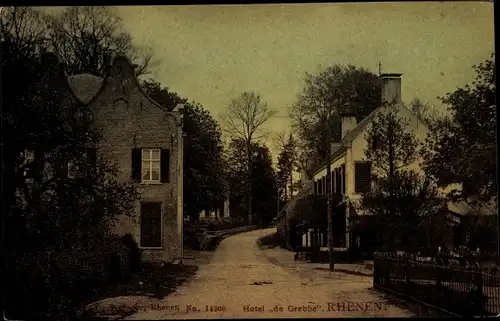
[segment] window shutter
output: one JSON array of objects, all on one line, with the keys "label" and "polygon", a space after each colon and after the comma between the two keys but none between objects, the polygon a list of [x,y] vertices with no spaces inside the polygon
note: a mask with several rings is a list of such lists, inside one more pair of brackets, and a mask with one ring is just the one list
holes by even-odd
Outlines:
[{"label": "window shutter", "polygon": [[332,193],[335,194],[337,193],[337,174],[336,169],[333,169],[332,172],[332,181],[333,179]]},{"label": "window shutter", "polygon": [[358,193],[362,193],[369,192],[371,187],[371,164],[368,162],[356,162],[355,165],[355,192]]},{"label": "window shutter", "polygon": [[169,182],[170,162],[170,150],[166,149],[162,149],[161,152],[160,160],[161,166],[160,170],[161,178],[161,182]]},{"label": "window shutter", "polygon": [[97,165],[97,149],[95,148],[88,148],[87,151],[87,159],[90,166],[90,167],[94,169]]},{"label": "window shutter", "polygon": [[340,168],[336,168],[335,170],[337,179],[336,186],[337,190],[337,194],[341,194],[341,183]]},{"label": "window shutter", "polygon": [[161,217],[161,202],[147,202],[145,203],[141,203],[141,232],[140,245],[143,247],[162,247],[162,236],[161,230],[162,226]]},{"label": "window shutter", "polygon": [[332,170],[330,173],[330,190],[331,194],[334,194],[334,173]]},{"label": "window shutter", "polygon": [[133,149],[132,150],[132,179],[136,181],[141,181],[142,161],[141,157],[142,157],[141,153],[141,149],[137,149],[135,148]]},{"label": "window shutter", "polygon": [[341,165],[341,191],[343,196],[345,193],[346,187],[346,183],[345,176],[346,178],[345,171],[345,165]]}]

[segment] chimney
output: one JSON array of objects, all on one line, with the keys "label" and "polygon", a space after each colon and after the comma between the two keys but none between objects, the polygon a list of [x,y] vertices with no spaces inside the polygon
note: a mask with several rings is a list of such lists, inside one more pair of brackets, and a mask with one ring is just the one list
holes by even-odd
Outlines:
[{"label": "chimney", "polygon": [[356,113],[353,109],[353,108],[350,107],[340,113],[341,119],[341,139],[343,139],[347,133],[353,129],[357,126]]},{"label": "chimney", "polygon": [[402,73],[385,73],[380,75],[382,90],[382,101],[385,101],[389,103],[393,103],[400,104],[401,102],[401,79]]}]

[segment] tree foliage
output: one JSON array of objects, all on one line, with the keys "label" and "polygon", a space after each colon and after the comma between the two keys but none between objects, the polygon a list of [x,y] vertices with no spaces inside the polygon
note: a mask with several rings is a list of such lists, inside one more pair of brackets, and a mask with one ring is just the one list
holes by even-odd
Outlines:
[{"label": "tree foliage", "polygon": [[410,103],[408,107],[412,112],[414,114],[418,116],[425,122],[427,126],[431,126],[437,121],[444,117],[443,113],[438,112],[438,110],[433,106],[415,97]]},{"label": "tree foliage", "polygon": [[496,163],[497,159],[496,144],[496,131],[495,72],[494,55],[490,59],[474,67],[476,74],[476,79],[471,85],[467,85],[452,92],[441,98],[444,104],[448,106],[450,117],[442,120],[433,127],[427,141],[427,148],[425,168],[426,173],[435,178],[440,186],[447,186],[454,183],[464,184],[462,190],[452,195],[461,199],[472,201],[488,201],[497,195],[497,180]]},{"label": "tree foliage", "polygon": [[180,97],[176,92],[170,91],[168,87],[164,87],[159,83],[152,79],[141,81],[141,86],[145,93],[150,97],[171,112],[178,104],[184,104],[188,103],[188,99]]},{"label": "tree foliage", "polygon": [[228,198],[228,185],[226,177],[227,173],[223,156],[223,149],[219,125],[212,117],[209,112],[200,105],[195,103],[186,103],[182,112],[183,116],[183,130],[185,134],[185,177],[184,185],[185,190],[190,192],[184,194],[184,201],[186,205],[185,212],[188,216],[195,217],[203,210],[211,211],[220,208],[221,204]]},{"label": "tree foliage", "polygon": [[289,182],[290,184],[290,199],[292,196],[293,186],[293,172],[296,167],[297,161],[297,147],[294,139],[291,133],[288,140],[283,147],[278,157],[278,170],[277,177],[278,185],[280,189],[284,189],[285,197],[286,199],[286,187]]},{"label": "tree foliage", "polygon": [[365,159],[371,162],[374,171],[377,176],[384,175],[390,176],[396,174],[397,171],[415,162],[419,156],[419,146],[420,144],[408,127],[410,121],[399,117],[396,105],[385,103],[384,109],[379,112],[368,128],[365,137],[367,144],[365,151]]},{"label": "tree foliage", "polygon": [[340,118],[340,112],[355,111],[358,123],[374,110],[380,106],[381,98],[380,82],[377,76],[363,68],[358,68],[352,65],[346,66],[334,65],[322,71],[316,75],[306,74],[304,80],[304,86],[290,112],[293,126],[304,145],[304,152],[322,162],[326,156],[326,148],[331,141],[339,141],[341,137]]},{"label": "tree foliage", "polygon": [[372,228],[376,230],[380,240],[386,250],[392,251],[403,248],[415,252],[420,251],[424,248],[436,248],[444,242],[450,231],[445,215],[441,212],[442,202],[435,184],[429,179],[413,171],[397,171],[394,175],[380,178],[372,190],[362,196],[361,206],[374,217]]},{"label": "tree foliage", "polygon": [[133,45],[131,35],[125,31],[120,17],[115,13],[111,7],[95,6],[70,6],[57,16],[48,16],[50,46],[63,62],[69,74],[90,73],[102,77],[105,73],[105,56],[114,53],[124,53],[133,61],[140,61],[136,70],[137,75],[142,75],[151,72],[152,54],[145,49]]},{"label": "tree foliage", "polygon": [[[253,92],[244,92],[237,98],[232,100],[225,115],[223,117],[224,129],[231,139],[245,142],[244,150],[246,151],[246,160],[244,163],[247,167],[246,177],[251,178],[252,174],[252,163],[254,162],[252,158],[252,141],[263,137],[264,131],[262,126],[274,115],[276,111],[268,106],[265,102],[262,101],[260,95]],[[253,202],[251,198],[253,194],[252,189],[252,184],[247,180],[248,185],[247,188],[247,222],[251,225],[254,211],[252,206]]]},{"label": "tree foliage", "polygon": [[[28,318],[36,316],[67,317],[76,313],[79,304],[110,281],[117,272],[109,274],[108,267],[109,259],[119,251],[120,245],[110,240],[109,236],[120,215],[131,215],[139,193],[138,187],[134,183],[121,181],[116,178],[116,168],[102,157],[92,158],[92,151],[100,141],[100,134],[91,127],[90,109],[73,101],[56,81],[57,66],[52,59],[36,59],[36,52],[19,50],[30,47],[9,34],[2,48],[2,76],[10,81],[2,83],[2,121],[4,134],[11,138],[3,141],[3,177],[4,181],[2,218],[5,225],[4,245],[8,280],[4,285],[10,299],[7,305]],[[35,160],[27,161],[25,150],[35,150]],[[72,177],[68,175],[68,162],[73,162]]]},{"label": "tree foliage", "polygon": [[185,157],[184,172],[184,215],[197,220],[199,213],[203,210],[211,211],[221,207],[221,203],[228,198],[228,190],[225,164],[223,156],[223,149],[219,124],[214,120],[210,113],[199,104],[194,102],[190,103],[186,98],[181,97],[176,93],[170,91],[154,80],[142,81],[142,86],[147,94],[157,102],[168,110],[172,110],[179,104],[183,104],[182,114],[183,118],[183,131],[185,135],[184,148]]},{"label": "tree foliage", "polygon": [[[23,57],[27,55],[36,54],[39,48],[45,44],[48,34],[48,25],[44,15],[40,11],[27,7],[8,7],[2,9],[0,13],[0,28],[1,36],[8,42],[11,49],[10,54],[19,53],[23,53]],[[22,58],[20,55],[18,58]]]},{"label": "tree foliage", "polygon": [[[252,162],[252,175],[251,179],[252,189],[252,207],[258,222],[269,223],[276,214],[277,194],[277,185],[276,174],[273,167],[271,155],[267,147],[258,143],[251,144]],[[246,198],[248,191],[248,179],[246,164],[246,152],[245,150],[246,142],[239,140],[232,140],[228,148],[227,154],[229,173],[230,199],[231,213],[236,216],[243,217],[247,212],[247,205]]]},{"label": "tree foliage", "polygon": [[121,19],[111,7],[93,6],[76,6],[65,9],[60,13],[55,15],[47,14],[37,9],[26,7],[17,7],[3,8],[1,15],[1,23],[2,33],[12,38],[12,45],[22,49],[34,52],[42,50],[49,50],[56,53],[69,75],[81,73],[89,73],[99,76],[104,76],[106,72],[105,56],[117,53],[125,53],[132,61],[139,62],[135,72],[138,76],[150,73],[154,62],[152,58],[152,54],[148,49],[135,46],[129,33],[125,32]]},{"label": "tree foliage", "polygon": [[[420,143],[409,129],[409,120],[399,117],[396,105],[384,102],[383,108],[376,116],[368,128],[365,137],[367,144],[365,152],[365,159],[371,163],[373,172],[372,177],[374,184],[371,191],[362,195],[361,204],[364,209],[374,215],[375,226],[371,227],[378,231],[379,238],[386,250],[392,250],[404,248],[411,251],[419,251],[421,246],[436,247],[440,245],[449,233],[446,229],[445,217],[441,211],[441,200],[436,186],[428,177],[424,177],[407,168],[419,159],[420,155],[419,149]],[[436,233],[428,234],[429,230]]]}]

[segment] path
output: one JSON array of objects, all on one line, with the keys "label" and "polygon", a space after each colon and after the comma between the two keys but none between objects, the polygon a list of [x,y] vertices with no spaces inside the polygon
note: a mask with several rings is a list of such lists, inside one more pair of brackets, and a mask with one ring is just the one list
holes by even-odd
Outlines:
[{"label": "path", "polygon": [[269,260],[257,246],[256,242],[259,237],[272,233],[276,229],[267,229],[248,232],[230,237],[222,241],[209,263],[201,267],[194,279],[182,286],[174,293],[154,305],[142,306],[140,311],[126,319],[217,318],[262,318],[285,317],[330,317],[411,316],[410,311],[386,303],[380,295],[368,290],[371,286],[371,279],[367,277],[327,272],[322,278],[303,271],[297,271],[273,264]]}]

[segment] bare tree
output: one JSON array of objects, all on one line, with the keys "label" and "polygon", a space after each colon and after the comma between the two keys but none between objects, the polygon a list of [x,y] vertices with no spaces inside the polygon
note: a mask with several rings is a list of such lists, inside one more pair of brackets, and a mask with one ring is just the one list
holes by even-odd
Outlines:
[{"label": "bare tree", "polygon": [[105,73],[105,55],[120,52],[125,54],[138,64],[136,71],[137,75],[148,74],[153,63],[151,51],[134,46],[130,35],[122,30],[122,22],[120,17],[114,13],[113,8],[98,6],[75,6],[67,9],[57,16],[49,16],[47,22],[50,27],[50,44],[65,65],[68,73],[72,74],[85,72],[101,76]]},{"label": "bare tree", "polygon": [[418,116],[428,125],[432,126],[432,124],[446,116],[444,112],[440,112],[436,107],[429,104],[415,97],[410,103],[408,107],[414,114]]},{"label": "bare tree", "polygon": [[0,14],[0,30],[1,36],[4,40],[8,40],[9,44],[12,48],[13,52],[35,53],[39,52],[39,49],[45,44],[49,31],[44,15],[39,11],[29,7],[9,7],[3,8]]},{"label": "bare tree", "polygon": [[253,92],[244,92],[237,98],[232,100],[229,106],[227,113],[222,117],[224,128],[222,129],[234,139],[240,139],[245,142],[247,151],[247,166],[248,180],[247,184],[248,190],[248,204],[247,208],[248,218],[248,223],[252,224],[252,187],[251,183],[252,171],[252,162],[251,147],[252,141],[261,138],[263,133],[262,129],[262,125],[270,119],[274,115],[276,111],[268,107],[266,103],[262,101],[260,95]]},{"label": "bare tree", "polygon": [[279,132],[275,132],[273,136],[273,147],[278,150],[280,150],[284,149],[288,139],[285,131],[281,131]]}]

